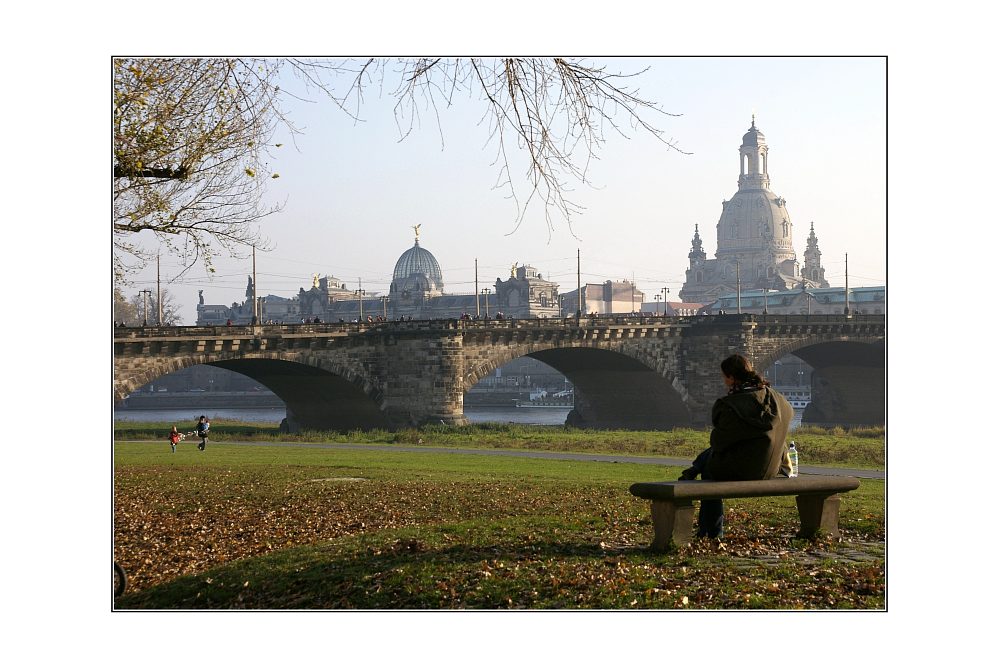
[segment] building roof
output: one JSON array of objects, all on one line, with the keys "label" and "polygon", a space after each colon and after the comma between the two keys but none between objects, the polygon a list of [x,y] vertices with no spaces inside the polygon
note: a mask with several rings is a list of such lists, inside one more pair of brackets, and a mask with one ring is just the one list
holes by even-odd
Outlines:
[{"label": "building roof", "polygon": [[[793,298],[807,292],[817,303],[845,303],[845,287],[831,287],[829,288],[810,288],[804,291],[797,289],[779,291],[775,290],[770,290],[765,293],[767,297],[775,300],[787,297]],[[850,289],[850,303],[872,302],[883,302],[886,298],[886,286],[863,286]],[[765,292],[761,289],[741,290],[741,299],[745,301],[752,299],[760,300],[761,304]],[[724,304],[726,308],[738,300],[740,294],[734,293],[728,293],[719,296],[714,304]]]},{"label": "building roof", "polygon": [[393,281],[405,279],[414,274],[426,275],[438,284],[443,284],[442,275],[439,264],[433,254],[422,248],[416,239],[413,247],[404,252],[397,261],[393,274]]},{"label": "building roof", "polygon": [[743,146],[758,146],[765,143],[765,138],[763,134],[755,125],[755,116],[754,116],[751,127],[747,133],[743,136]]}]

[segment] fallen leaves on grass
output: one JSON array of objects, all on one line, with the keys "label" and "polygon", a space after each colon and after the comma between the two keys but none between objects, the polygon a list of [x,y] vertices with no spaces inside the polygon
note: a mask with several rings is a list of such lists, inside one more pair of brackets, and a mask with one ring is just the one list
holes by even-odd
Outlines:
[{"label": "fallen leaves on grass", "polygon": [[[498,481],[423,480],[309,484],[251,469],[223,470],[126,467],[116,472],[115,556],[128,570],[131,591],[139,593],[185,580],[179,576],[197,575],[181,607],[259,608],[679,608],[876,608],[884,605],[884,555],[845,559],[837,542],[794,540],[795,510],[727,507],[724,550],[712,541],[698,540],[670,555],[653,555],[646,547],[652,536],[647,504],[609,486]],[[303,551],[294,569],[269,565],[268,557],[293,549]],[[884,535],[862,535],[862,539],[878,542]]]}]

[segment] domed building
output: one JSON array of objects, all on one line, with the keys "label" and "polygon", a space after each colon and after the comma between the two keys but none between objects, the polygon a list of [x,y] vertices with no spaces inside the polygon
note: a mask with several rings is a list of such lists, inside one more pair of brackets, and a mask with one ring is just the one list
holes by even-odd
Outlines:
[{"label": "domed building", "polygon": [[754,115],[751,126],[744,136],[740,148],[740,172],[737,191],[730,200],[723,201],[721,215],[717,227],[717,250],[714,259],[707,259],[696,224],[689,257],[690,263],[680,297],[685,302],[708,304],[738,289],[784,291],[796,288],[827,288],[830,284],[825,280],[813,224],[805,255],[805,267],[800,268],[792,242],[793,225],[786,207],[786,199],[771,192],[768,168],[768,148],[763,133],[756,127]]},{"label": "domed building", "polygon": [[494,284],[483,283],[484,289],[480,293],[445,294],[442,272],[434,255],[419,244],[419,225],[416,225],[414,245],[403,253],[396,262],[390,287],[387,307],[392,319],[401,317],[417,319],[459,318],[463,315],[483,317],[496,316],[501,313],[506,317],[515,318],[558,317],[558,284],[544,279],[536,269],[527,265],[512,265],[510,277],[506,280],[497,277]]},{"label": "domed building", "polygon": [[393,308],[399,309],[416,308],[417,310],[431,299],[442,295],[444,285],[440,266],[433,254],[420,246],[417,227],[417,235],[414,241],[414,246],[403,253],[396,262],[390,287],[389,296]]},{"label": "domed building", "polygon": [[[501,313],[508,318],[559,317],[558,284],[544,278],[533,266],[514,264],[507,280],[497,277],[494,284],[483,282],[480,292],[445,294],[441,268],[433,254],[420,245],[418,224],[413,246],[402,253],[395,265],[388,296],[363,289],[359,282],[355,290],[339,278],[314,274],[311,288],[301,288],[296,296],[290,298],[268,295],[260,300],[262,322],[296,323],[317,320],[328,323],[375,319],[456,319],[463,316],[496,318]],[[220,325],[230,320],[235,324],[248,324],[252,316],[253,279],[248,279],[247,300],[242,305],[233,303],[231,307],[199,303],[197,325]]]}]

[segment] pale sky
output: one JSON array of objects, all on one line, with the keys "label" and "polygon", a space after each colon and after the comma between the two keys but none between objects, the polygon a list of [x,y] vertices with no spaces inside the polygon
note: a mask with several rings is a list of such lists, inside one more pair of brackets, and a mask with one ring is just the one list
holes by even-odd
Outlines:
[{"label": "pale sky", "polygon": [[[316,94],[313,103],[288,102],[291,120],[305,130],[293,143],[283,134],[270,165],[281,177],[270,182],[268,201],[285,203],[282,211],[264,220],[259,229],[273,250],[257,253],[258,295],[292,296],[311,285],[312,273],[337,276],[351,288],[386,294],[396,260],[413,242],[412,226],[420,223],[420,242],[441,264],[446,293],[473,292],[475,258],[479,258],[479,289],[508,276],[513,263],[533,265],[567,292],[576,288],[576,249],[580,250],[583,283],[633,278],[648,300],[664,286],[677,301],[696,222],[709,257],[714,257],[721,202],[736,193],[739,170],[738,148],[754,114],[768,144],[771,190],[787,200],[799,262],[813,221],[829,284],[843,286],[848,252],[850,286],[883,285],[886,280],[886,60],[878,57],[746,57],[670,58],[592,59],[615,73],[647,72],[628,81],[663,110],[681,116],[648,116],[689,156],[670,150],[655,138],[632,128],[622,114],[618,118],[627,138],[609,129],[588,174],[592,187],[573,183],[573,199],[585,209],[569,226],[555,212],[550,236],[541,207],[533,205],[515,232],[516,210],[504,188],[494,188],[498,174],[481,101],[464,99],[441,112],[440,130],[429,113],[418,128],[402,141],[393,116],[393,98],[369,92],[358,124]],[[198,288],[208,304],[242,302],[252,261],[220,257],[212,278],[199,265],[178,280],[179,260],[163,256],[161,282],[179,301],[184,324],[194,324]],[[155,288],[155,266],[148,267],[126,293]],[[513,169],[519,198],[527,195],[526,181]]]}]

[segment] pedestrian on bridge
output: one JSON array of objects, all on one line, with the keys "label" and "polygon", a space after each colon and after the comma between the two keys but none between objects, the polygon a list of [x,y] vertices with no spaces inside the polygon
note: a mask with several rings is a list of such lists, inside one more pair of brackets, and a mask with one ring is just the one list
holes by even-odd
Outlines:
[{"label": "pedestrian on bridge", "polygon": [[[755,371],[748,359],[735,353],[721,362],[722,379],[728,390],[727,395],[718,399],[712,409],[712,430],[710,436],[710,447],[696,457],[691,467],[683,471],[679,480],[694,480],[699,474],[703,480],[759,480],[773,478],[783,471],[787,446],[785,441],[794,412],[789,402]],[[698,537],[722,538],[723,530],[723,504],[721,499],[701,500],[698,518]]]}]

